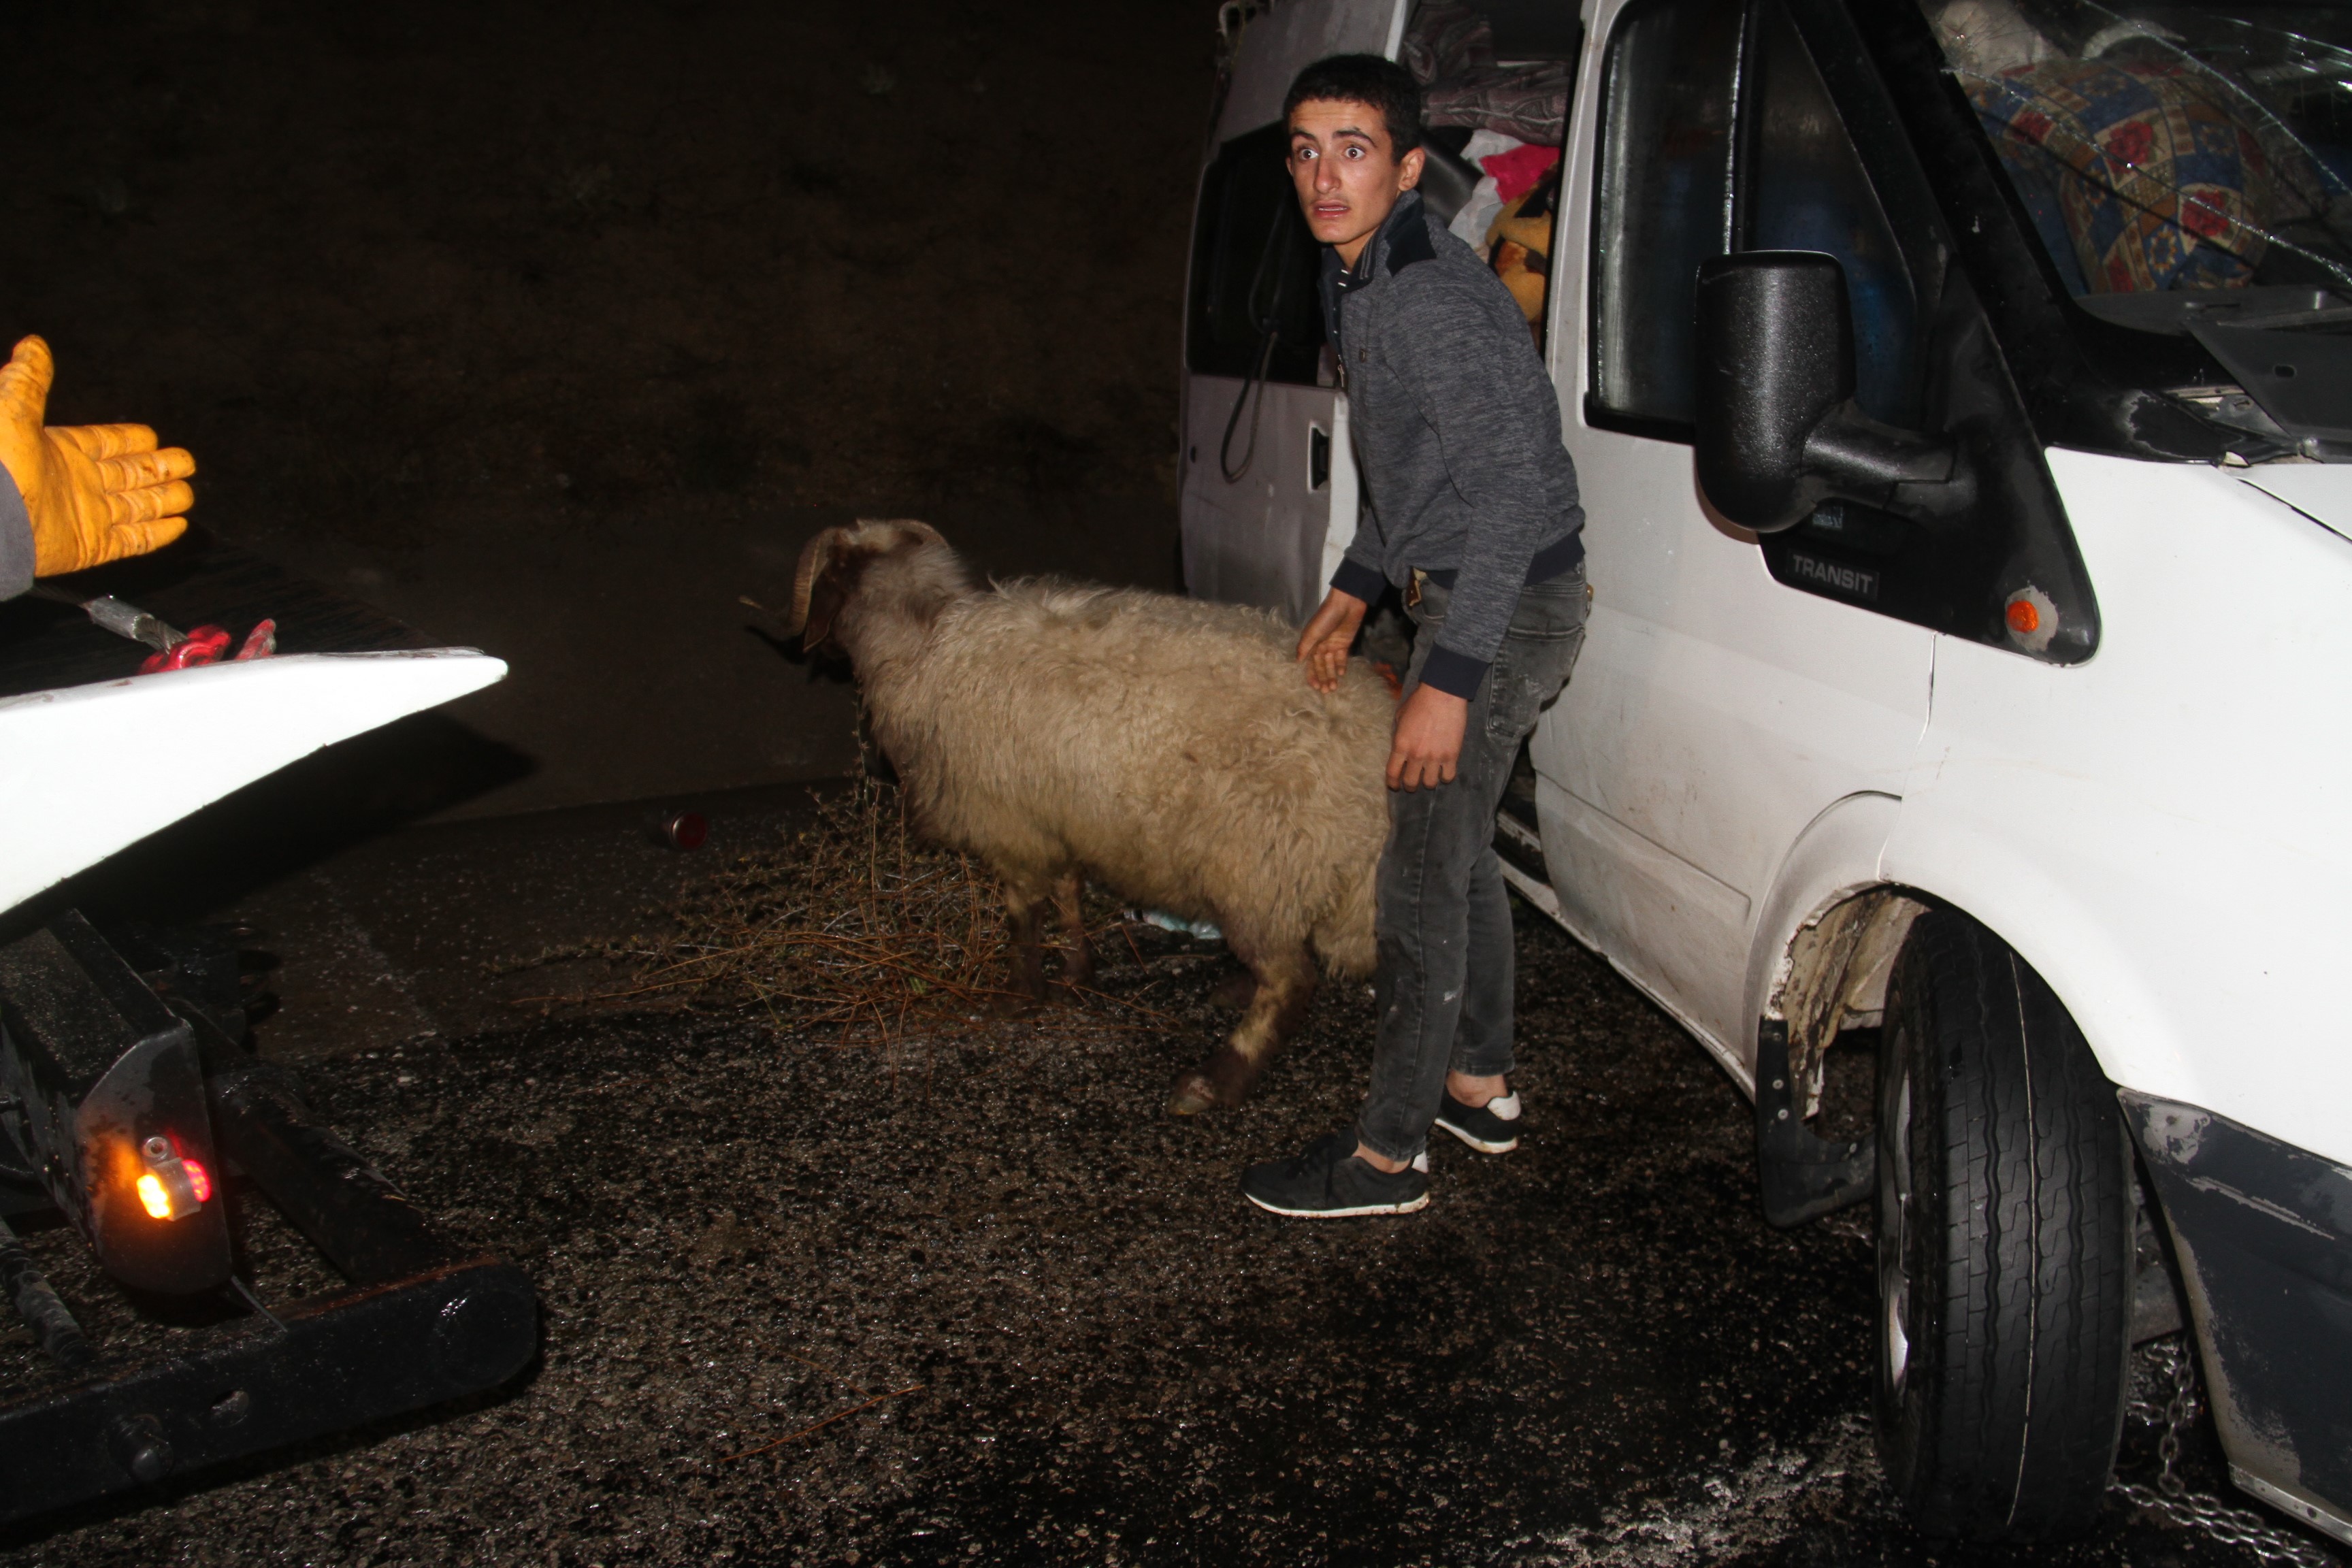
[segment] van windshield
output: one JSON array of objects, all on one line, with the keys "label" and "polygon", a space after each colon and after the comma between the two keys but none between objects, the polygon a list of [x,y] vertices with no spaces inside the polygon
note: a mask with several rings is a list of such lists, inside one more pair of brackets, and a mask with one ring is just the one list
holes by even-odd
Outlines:
[{"label": "van windshield", "polygon": [[1970,100],[2057,276],[2084,313],[2133,332],[2196,340],[2203,381],[2156,389],[2240,437],[2231,449],[2250,458],[2289,456],[2352,462],[2352,2],[2202,5],[2128,0],[1920,0],[1951,72]]},{"label": "van windshield", "polygon": [[2352,5],[2095,4],[2078,0],[1927,0],[1926,10],[1954,74],[1972,102],[2061,279],[2086,309],[2126,325],[2176,331],[2197,305],[2301,299],[2315,306],[2352,300]]}]

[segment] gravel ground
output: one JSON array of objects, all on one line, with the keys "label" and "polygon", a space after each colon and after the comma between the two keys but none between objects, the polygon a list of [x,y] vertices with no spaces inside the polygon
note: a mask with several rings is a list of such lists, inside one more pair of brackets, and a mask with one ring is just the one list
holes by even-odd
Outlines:
[{"label": "gravel ground", "polygon": [[[546,1304],[542,1363],[501,1394],[194,1481],[143,1508],[85,1511],[15,1537],[1,1563],[2233,1563],[2251,1555],[2111,1512],[2093,1541],[2027,1556],[1942,1548],[1907,1533],[1879,1490],[1867,1426],[1868,1229],[1852,1215],[1783,1234],[1758,1215],[1746,1102],[1687,1037],[1582,950],[1523,909],[1519,945],[1528,1142],[1499,1160],[1439,1147],[1433,1206],[1403,1220],[1304,1225],[1260,1215],[1236,1195],[1238,1169],[1346,1121],[1359,1092],[1370,1004],[1359,988],[1328,989],[1306,1037],[1240,1111],[1180,1121],[1160,1110],[1165,1086],[1219,1026],[1208,998],[1228,961],[1171,937],[1126,953],[1103,984],[1169,1016],[1137,1026],[1102,1004],[877,1048],[780,1035],[750,1017],[566,1016],[304,1064],[320,1108],[453,1231],[521,1262]],[[265,1293],[320,1289],[290,1239],[264,1226],[257,1244]],[[110,1309],[55,1233],[35,1237],[68,1292],[106,1329]],[[2212,1483],[2210,1438],[2198,1440],[2191,1473]]]}]

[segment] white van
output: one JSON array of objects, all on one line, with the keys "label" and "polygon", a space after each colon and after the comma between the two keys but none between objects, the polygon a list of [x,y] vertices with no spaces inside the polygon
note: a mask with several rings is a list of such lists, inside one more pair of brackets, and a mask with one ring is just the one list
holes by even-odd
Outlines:
[{"label": "white van", "polygon": [[[1226,57],[1195,225],[1186,344],[1183,524],[1191,591],[1306,614],[1358,521],[1344,401],[1321,365],[1309,243],[1287,210],[1278,103],[1291,74],[1324,53],[1365,49],[1509,86],[1514,69],[1563,76],[1557,226],[1536,320],[1583,488],[1594,605],[1580,667],[1531,742],[1532,789],[1505,811],[1497,840],[1517,889],[1670,1011],[1756,1099],[1766,1211],[1786,1225],[1874,1195],[1878,1223],[1877,1421],[1887,1479],[1924,1530],[1996,1538],[2062,1533],[2091,1521],[2113,1468],[2133,1340],[2173,1328],[2178,1278],[2234,1479],[2252,1494],[2352,1542],[2352,7],[2081,0],[1592,0],[1485,6],[1486,43],[1459,47],[1477,6],[1405,0],[1262,0],[1223,10]],[[1845,1143],[1816,1135],[1825,1063],[1843,1031],[1876,1027],[1875,1128]],[[1451,121],[1428,184],[1442,213],[1468,198],[1460,82],[1438,82]]]}]

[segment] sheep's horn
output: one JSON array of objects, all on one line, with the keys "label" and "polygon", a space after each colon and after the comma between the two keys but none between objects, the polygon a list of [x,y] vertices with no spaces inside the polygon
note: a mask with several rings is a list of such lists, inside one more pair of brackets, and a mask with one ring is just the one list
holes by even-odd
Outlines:
[{"label": "sheep's horn", "polygon": [[944,536],[929,524],[916,519],[861,519],[856,520],[855,526],[859,529],[878,528],[910,531],[925,542],[945,543]]},{"label": "sheep's horn", "polygon": [[807,542],[798,561],[786,629],[788,634],[799,634],[806,626],[814,585],[818,576],[832,562],[845,533],[843,529],[835,527],[823,530]]}]

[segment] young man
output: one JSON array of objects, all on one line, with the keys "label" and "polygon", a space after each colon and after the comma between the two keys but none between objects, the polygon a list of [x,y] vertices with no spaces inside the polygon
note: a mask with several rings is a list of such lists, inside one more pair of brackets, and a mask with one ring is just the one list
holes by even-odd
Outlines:
[{"label": "young man", "polygon": [[1496,812],[1520,743],[1567,679],[1581,640],[1586,605],[1578,490],[1555,394],[1516,303],[1495,274],[1422,206],[1419,90],[1405,69],[1379,57],[1345,55],[1307,67],[1286,95],[1291,174],[1310,230],[1325,246],[1322,289],[1328,335],[1341,370],[1368,504],[1362,525],[1297,647],[1308,681],[1324,691],[1335,685],[1369,605],[1392,583],[1419,627],[1387,769],[1392,826],[1379,872],[1377,1028],[1370,1087],[1356,1124],[1288,1160],[1251,1167],[1244,1194],[1264,1209],[1305,1218],[1415,1211],[1429,1201],[1425,1142],[1433,1121],[1475,1149],[1497,1154],[1517,1146],[1519,1101],[1510,1090],[1513,989],[1511,911],[1492,840]]}]

